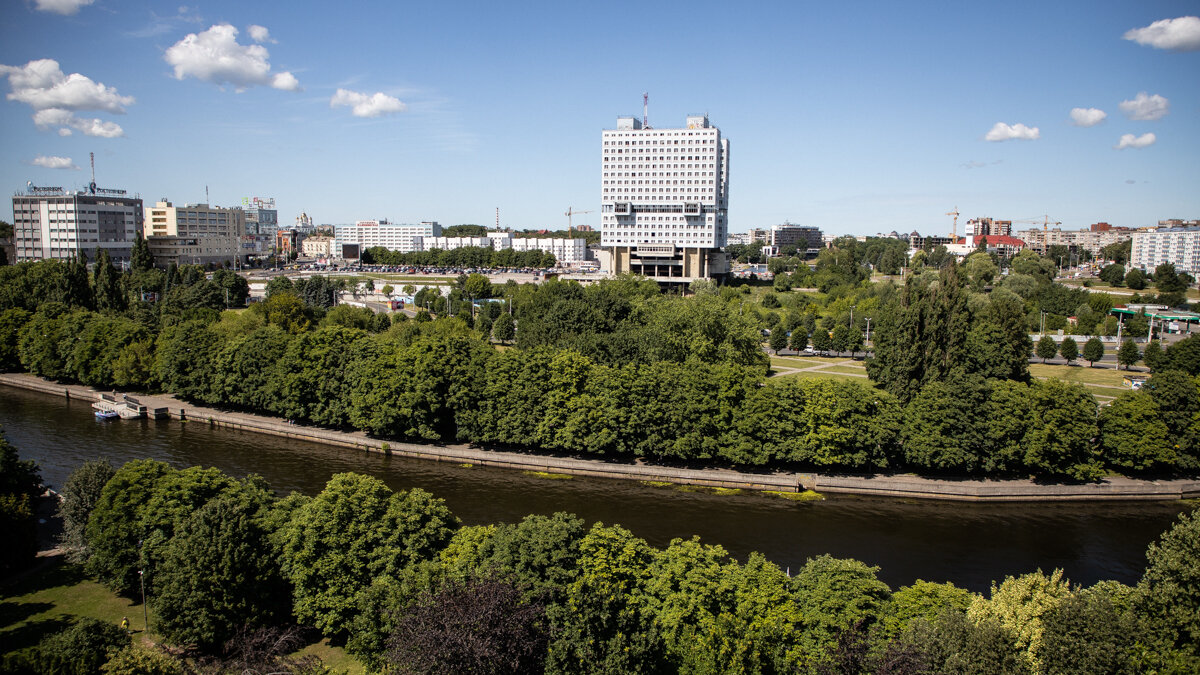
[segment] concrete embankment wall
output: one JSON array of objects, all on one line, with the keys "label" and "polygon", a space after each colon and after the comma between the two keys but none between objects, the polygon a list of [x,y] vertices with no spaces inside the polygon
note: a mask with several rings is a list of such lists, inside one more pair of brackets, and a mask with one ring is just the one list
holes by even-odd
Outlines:
[{"label": "concrete embankment wall", "polygon": [[[1200,480],[1149,481],[1117,477],[1093,484],[1073,485],[1043,484],[1028,480],[944,480],[905,475],[836,475],[788,472],[752,473],[721,469],[684,469],[625,461],[605,461],[488,450],[464,445],[433,445],[383,441],[359,432],[344,432],[288,423],[283,419],[247,413],[225,411],[191,404],[166,395],[136,395],[150,409],[166,407],[173,418],[217,426],[411,458],[530,471],[631,480],[656,481],[712,487],[788,492],[797,492],[809,489],[824,493],[839,493],[893,497],[987,502],[1028,501],[1175,500],[1200,497]],[[98,391],[88,387],[55,383],[27,374],[0,374],[0,384],[91,402],[96,400]]]}]

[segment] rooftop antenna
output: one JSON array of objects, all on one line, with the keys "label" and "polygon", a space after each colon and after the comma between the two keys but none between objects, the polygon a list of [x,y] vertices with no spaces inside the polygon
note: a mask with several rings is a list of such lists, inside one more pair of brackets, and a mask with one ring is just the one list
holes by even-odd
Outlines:
[{"label": "rooftop antenna", "polygon": [[644,92],[643,97],[643,128],[647,129],[651,128],[648,122],[648,92]]},{"label": "rooftop antenna", "polygon": [[89,190],[91,194],[95,194],[96,190],[95,171],[94,156],[94,152],[89,152],[90,163],[91,167],[91,181],[89,185]]},{"label": "rooftop antenna", "polygon": [[210,205],[209,196],[209,188],[206,184],[206,205]]},{"label": "rooftop antenna", "polygon": [[500,226],[499,207],[496,207],[496,230],[498,231],[500,230]]}]

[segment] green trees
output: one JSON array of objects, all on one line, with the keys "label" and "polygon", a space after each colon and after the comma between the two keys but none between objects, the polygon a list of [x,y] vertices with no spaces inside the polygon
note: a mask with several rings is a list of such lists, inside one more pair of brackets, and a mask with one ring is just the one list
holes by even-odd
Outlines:
[{"label": "green trees", "polygon": [[1104,267],[1099,274],[1100,279],[1113,286],[1121,286],[1124,280],[1126,272],[1124,266],[1118,263],[1114,263]]},{"label": "green trees", "polygon": [[874,343],[874,357],[867,362],[868,375],[889,392],[906,402],[916,396],[921,387],[929,382],[946,379],[954,369],[961,369],[966,360],[966,340],[969,330],[970,319],[956,266],[951,264],[942,269],[937,281],[924,282],[913,278],[908,281],[897,302],[886,305],[879,318]]},{"label": "green trees", "polygon": [[88,521],[86,531],[91,553],[87,563],[88,572],[109,588],[123,595],[131,595],[139,586],[139,567],[141,548],[146,534],[141,527],[143,510],[156,488],[158,481],[171,470],[165,463],[147,460],[136,460],[121,467],[105,485]]},{"label": "green trees", "polygon": [[99,501],[105,485],[115,475],[115,470],[108,461],[103,459],[86,462],[71,473],[62,491],[62,499],[58,510],[63,522],[63,530],[61,542],[68,558],[74,562],[86,562],[89,552],[86,531],[88,521],[95,506]]},{"label": "green trees", "polygon": [[1137,609],[1145,618],[1151,629],[1150,661],[1168,672],[1195,672],[1200,665],[1200,569],[1195,562],[1200,554],[1200,519],[1196,512],[1182,514],[1175,524],[1154,543],[1150,544],[1147,551],[1148,566],[1137,588],[1134,602]]},{"label": "green trees", "polygon": [[1094,362],[1101,360],[1104,356],[1105,351],[1103,343],[1098,337],[1092,337],[1085,343],[1082,354],[1082,357],[1089,362],[1089,366],[1094,365]]},{"label": "green trees", "polygon": [[344,636],[353,621],[359,599],[375,578],[384,575],[396,576],[408,564],[430,557],[448,542],[458,522],[442,501],[421,490],[394,492],[377,479],[355,474],[336,474],[319,495],[299,508],[282,534],[284,569],[293,586],[295,601],[294,611],[299,620],[314,625],[327,635]]},{"label": "green trees", "polygon": [[769,338],[768,344],[771,349],[778,355],[780,351],[788,346],[788,341],[789,337],[782,327],[777,327],[777,329],[773,331]]},{"label": "green trees", "polygon": [[492,337],[503,344],[510,342],[514,339],[516,333],[514,320],[510,314],[505,313],[500,315],[494,320],[492,330]]},{"label": "green trees", "polygon": [[1132,339],[1126,339],[1119,349],[1117,356],[1118,366],[1125,366],[1127,371],[1139,360],[1141,355],[1136,345]]},{"label": "green trees", "polygon": [[0,428],[0,541],[6,542],[0,557],[0,574],[7,574],[31,562],[36,555],[37,547],[33,507],[34,501],[44,491],[38,467],[33,461],[19,459],[17,449],[8,442]]},{"label": "green trees", "polygon": [[288,586],[281,577],[274,550],[268,540],[268,532],[259,520],[259,512],[266,505],[260,500],[223,496],[210,500],[190,515],[171,539],[162,554],[161,572],[156,579],[157,592],[153,597],[156,630],[175,644],[194,645],[206,652],[222,646],[239,631],[281,623],[289,617],[291,600]]},{"label": "green trees", "polygon": [[1079,355],[1077,342],[1069,336],[1064,338],[1059,347],[1059,351],[1062,357],[1067,361],[1068,365],[1072,363]]},{"label": "green trees", "polygon": [[1143,471],[1174,465],[1177,459],[1176,447],[1166,424],[1162,421],[1159,407],[1150,392],[1144,390],[1126,392],[1117,397],[1111,404],[1103,409],[1100,419],[1101,445],[1105,459],[1111,464],[1126,470]]},{"label": "green trees", "polygon": [[1057,355],[1059,349],[1057,343],[1054,338],[1048,335],[1044,335],[1038,342],[1036,346],[1036,356],[1043,359],[1043,363]]},{"label": "green trees", "polygon": [[1140,268],[1133,268],[1125,275],[1124,284],[1130,288],[1136,290],[1143,290],[1146,286],[1146,275]]}]

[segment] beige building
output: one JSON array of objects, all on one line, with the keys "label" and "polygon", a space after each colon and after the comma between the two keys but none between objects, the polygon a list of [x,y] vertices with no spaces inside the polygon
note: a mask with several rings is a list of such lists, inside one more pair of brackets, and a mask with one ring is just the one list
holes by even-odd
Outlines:
[{"label": "beige building", "polygon": [[301,242],[301,255],[305,257],[327,257],[332,255],[333,249],[333,238],[329,236],[319,236],[308,236]]},{"label": "beige building", "polygon": [[178,207],[163,199],[145,210],[145,229],[147,242],[157,265],[222,263],[242,260],[250,251],[243,251],[243,237],[246,232],[246,215],[241,208],[212,207],[207,204],[189,204]]},{"label": "beige building", "polygon": [[1017,232],[1016,236],[1025,242],[1030,249],[1043,254],[1052,246],[1060,245],[1079,250],[1086,250],[1096,257],[1105,246],[1121,242],[1131,238],[1133,231],[1128,228],[1109,227],[1104,229],[1096,229],[1094,225],[1092,229],[1072,231],[1070,230],[1033,228]]}]

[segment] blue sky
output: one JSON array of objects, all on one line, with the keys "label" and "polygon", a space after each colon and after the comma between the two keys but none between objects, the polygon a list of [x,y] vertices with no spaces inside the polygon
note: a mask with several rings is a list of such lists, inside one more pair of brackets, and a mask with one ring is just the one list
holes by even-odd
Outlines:
[{"label": "blue sky", "polygon": [[[93,0],[4,0],[0,13],[0,184],[15,193],[27,184],[81,186],[89,181],[88,151],[96,152],[98,185],[134,190],[148,201],[203,202],[235,206],[244,197],[275,197],[283,223],[306,211],[320,224],[386,217],[400,222],[495,223],[517,228],[566,227],[565,209],[599,210],[600,132],[620,115],[641,114],[641,93],[649,91],[652,126],[680,126],[688,113],[706,112],[731,143],[730,225],[734,232],[789,221],[840,233],[950,230],[949,212],[1017,220],[1049,216],[1071,229],[1098,222],[1140,227],[1167,218],[1200,218],[1200,25],[1198,2],[876,3],[599,3],[203,2],[184,4]],[[576,217],[575,223],[599,223],[595,213]]]}]

